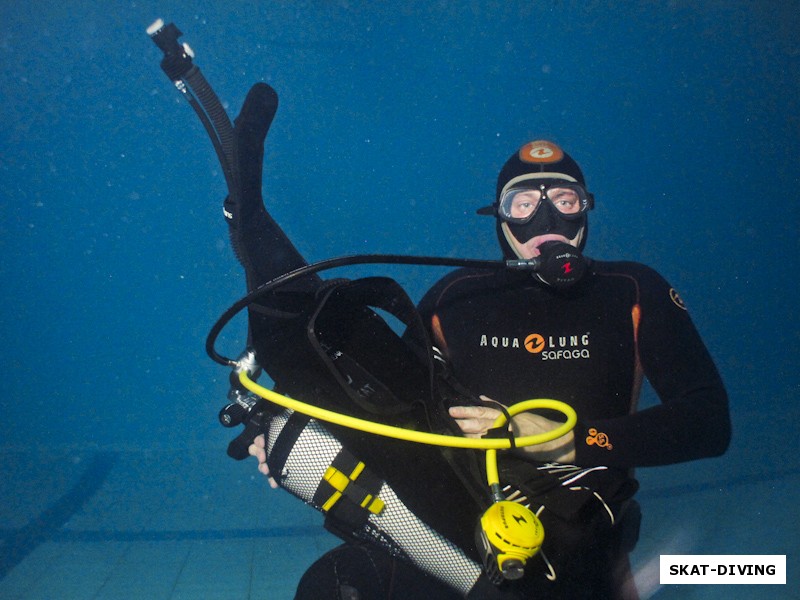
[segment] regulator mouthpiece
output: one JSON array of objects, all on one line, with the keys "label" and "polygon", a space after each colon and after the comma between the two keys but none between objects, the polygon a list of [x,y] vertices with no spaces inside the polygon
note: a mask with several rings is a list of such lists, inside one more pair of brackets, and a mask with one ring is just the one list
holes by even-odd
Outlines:
[{"label": "regulator mouthpiece", "polygon": [[546,243],[539,247],[540,252],[539,263],[535,274],[542,282],[557,289],[565,289],[577,283],[585,274],[587,267],[586,260],[578,249],[566,243],[555,241]]},{"label": "regulator mouthpiece", "polygon": [[164,54],[161,64],[162,69],[173,82],[182,79],[194,66],[192,61],[194,54],[188,44],[180,44],[179,39],[183,34],[173,23],[165,24],[162,19],[158,19],[146,29],[147,33]]}]

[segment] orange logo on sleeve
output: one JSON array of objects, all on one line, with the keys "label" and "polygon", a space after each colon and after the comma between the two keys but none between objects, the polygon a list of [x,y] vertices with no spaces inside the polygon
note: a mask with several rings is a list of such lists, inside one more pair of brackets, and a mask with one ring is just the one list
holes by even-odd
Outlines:
[{"label": "orange logo on sleeve", "polygon": [[613,450],[613,446],[610,442],[608,437],[606,433],[599,432],[594,428],[590,428],[588,431],[589,435],[586,440],[587,445],[597,445],[598,447],[605,448],[609,450]]}]

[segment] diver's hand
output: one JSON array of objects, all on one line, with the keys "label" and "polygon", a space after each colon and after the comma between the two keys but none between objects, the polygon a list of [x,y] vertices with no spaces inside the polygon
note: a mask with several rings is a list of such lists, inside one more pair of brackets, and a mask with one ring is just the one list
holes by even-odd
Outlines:
[{"label": "diver's hand", "polygon": [[[457,424],[466,437],[481,438],[491,429],[496,419],[502,414],[499,410],[484,406],[456,406],[449,409],[449,415],[455,419]],[[544,443],[517,449],[517,453],[525,457],[542,462],[549,462],[572,463],[575,459],[575,450],[574,435],[571,431],[560,438]],[[511,428],[517,438],[546,432],[558,427],[559,423],[530,412],[524,412],[512,417]],[[490,398],[481,395],[482,400],[492,402]]]},{"label": "diver's hand", "polygon": [[483,406],[454,406],[449,409],[450,416],[454,418],[457,424],[466,437],[473,438],[481,438],[491,429],[496,419],[502,414],[499,410]]},{"label": "diver's hand", "polygon": [[265,448],[266,444],[264,434],[261,434],[254,438],[253,444],[249,446],[248,451],[250,455],[258,459],[258,470],[264,475],[268,477],[269,484],[273,489],[277,489],[279,487],[276,481],[271,477],[267,463],[267,457]]}]

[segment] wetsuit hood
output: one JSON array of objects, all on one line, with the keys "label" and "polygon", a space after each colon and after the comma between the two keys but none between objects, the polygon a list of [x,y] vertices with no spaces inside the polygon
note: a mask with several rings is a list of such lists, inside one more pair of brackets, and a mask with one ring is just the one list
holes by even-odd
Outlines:
[{"label": "wetsuit hood", "polygon": [[[527,143],[508,158],[497,178],[495,201],[493,205],[479,209],[478,214],[495,216],[498,240],[505,259],[530,258],[518,254],[513,245],[514,241],[524,244],[535,237],[546,235],[561,236],[573,242],[576,248],[560,241],[547,241],[537,246],[542,258],[542,265],[552,267],[547,269],[540,267],[535,276],[545,284],[556,287],[568,287],[581,279],[587,268],[582,255],[588,232],[587,211],[593,207],[594,198],[586,189],[585,178],[578,164],[562,149],[555,143],[545,140],[536,140]],[[501,215],[500,204],[507,191],[519,188],[545,188],[560,182],[581,186],[585,194],[585,209],[579,214],[562,215],[550,202],[541,202],[540,206],[527,221],[519,222]]]},{"label": "wetsuit hood", "polygon": [[585,188],[585,178],[579,165],[558,144],[545,140],[536,140],[527,143],[510,156],[498,174],[494,204],[479,210],[479,214],[492,215],[496,217],[496,233],[505,258],[516,258],[517,256],[507,238],[509,234],[522,243],[537,235],[548,233],[560,234],[571,240],[578,239],[578,251],[585,247],[588,228],[588,221],[585,214],[579,219],[562,220],[550,206],[540,211],[529,222],[522,224],[505,223],[498,215],[498,207],[502,194],[511,187],[544,180],[559,180],[579,184]]}]

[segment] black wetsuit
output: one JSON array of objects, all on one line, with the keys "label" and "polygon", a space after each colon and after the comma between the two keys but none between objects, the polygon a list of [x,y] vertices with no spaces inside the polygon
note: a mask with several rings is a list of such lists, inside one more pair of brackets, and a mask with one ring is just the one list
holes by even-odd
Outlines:
[{"label": "black wetsuit", "polygon": [[[521,272],[456,271],[446,277],[427,293],[419,306],[457,378],[473,391],[510,405],[529,398],[555,398],[570,404],[578,414],[579,424],[576,430],[576,464],[584,466],[603,465],[625,469],[641,466],[661,465],[718,455],[726,449],[730,435],[726,392],[713,362],[676,291],[653,270],[638,263],[593,261],[586,277],[566,292],[557,292]],[[642,375],[647,377],[663,404],[636,412]]]},{"label": "black wetsuit", "polygon": [[[576,410],[579,420],[575,430],[576,466],[609,468],[591,471],[591,487],[610,489],[609,503],[621,516],[606,541],[579,542],[570,549],[574,562],[564,562],[560,583],[551,585],[542,579],[521,593],[527,597],[635,597],[635,591],[622,587],[630,584],[626,557],[638,535],[637,508],[626,500],[635,490],[635,482],[624,483],[625,474],[631,475],[634,467],[668,464],[719,455],[726,450],[731,436],[727,395],[716,368],[676,291],[656,271],[637,263],[592,261],[587,276],[567,291],[557,291],[542,284],[526,273],[459,270],[446,276],[429,291],[419,305],[432,336],[448,360],[457,379],[475,393],[485,395],[509,405],[530,398],[554,398],[567,402]],[[662,403],[637,412],[637,406],[643,375],[650,381]],[[545,530],[551,534],[563,524],[545,521]]]},{"label": "black wetsuit", "polygon": [[[555,292],[523,272],[456,271],[443,279],[423,298],[420,308],[431,335],[449,361],[455,377],[475,394],[485,394],[508,405],[527,398],[550,397],[572,404],[579,416],[576,438],[577,466],[609,466],[595,471],[586,479],[611,490],[606,498],[613,510],[622,509],[635,490],[630,478],[631,467],[665,464],[719,454],[726,448],[730,434],[726,394],[715,367],[676,293],[654,271],[638,264],[593,262],[587,277],[567,292]],[[261,200],[261,147],[273,114],[263,117],[270,98],[257,85],[236,122],[243,191],[239,206],[228,199],[225,208],[234,248],[246,271],[248,290],[306,263],[265,209]],[[601,510],[594,506],[591,515],[581,499],[562,520],[543,520],[547,531],[545,550],[560,538],[574,537],[559,557],[559,547],[548,551],[562,566],[557,584],[530,578],[501,592],[497,597],[612,597],[619,578],[608,574],[627,549],[616,533],[598,537],[592,524]],[[300,315],[312,308],[323,281],[312,275],[296,282],[250,309],[250,343],[256,347],[259,362],[281,388],[310,400],[334,392],[304,354],[286,351],[305,333],[288,314]],[[395,586],[393,598],[418,597],[425,592],[431,598],[455,597],[441,584],[388,557],[382,550],[367,546],[354,551],[340,548],[316,563],[300,584],[298,598],[340,598],[346,589],[370,588],[385,591]],[[539,478],[535,463],[508,460],[501,462],[501,473],[523,485]],[[664,404],[635,412],[642,375],[647,376]],[[536,485],[527,487],[560,504],[559,491]],[[452,507],[466,504],[455,497],[448,497]],[[442,481],[430,479],[431,493]]]}]

